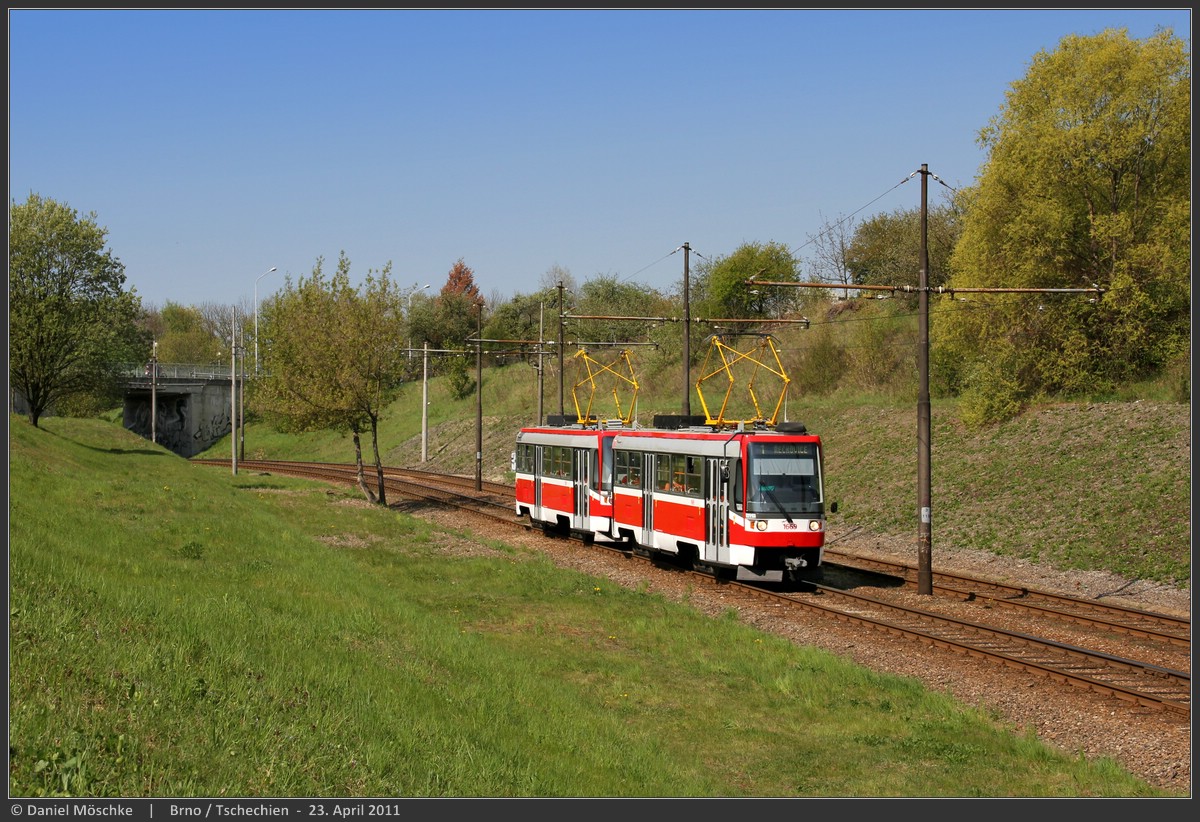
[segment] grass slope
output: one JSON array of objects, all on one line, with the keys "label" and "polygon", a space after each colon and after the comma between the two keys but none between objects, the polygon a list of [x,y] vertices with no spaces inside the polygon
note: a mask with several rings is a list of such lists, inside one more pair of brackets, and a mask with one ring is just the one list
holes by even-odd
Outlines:
[{"label": "grass slope", "polygon": [[324,485],[194,466],[103,420],[46,419],[42,430],[10,419],[10,796],[534,796],[1161,796],[1108,761],[1090,763],[1057,751],[908,680],[876,674],[827,654],[757,632],[735,618],[710,619],[683,605],[554,567],[542,555],[439,530]]}]

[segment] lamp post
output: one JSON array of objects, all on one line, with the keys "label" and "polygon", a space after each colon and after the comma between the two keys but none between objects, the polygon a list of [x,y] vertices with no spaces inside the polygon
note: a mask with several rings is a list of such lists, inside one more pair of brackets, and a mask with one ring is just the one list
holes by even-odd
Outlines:
[{"label": "lamp post", "polygon": [[156,427],[156,387],[158,366],[157,353],[157,340],[153,340],[152,347],[152,354],[150,366],[151,386],[151,437],[152,443],[157,444]]},{"label": "lamp post", "polygon": [[273,266],[266,272],[256,278],[254,290],[254,310],[255,324],[254,328],[255,348],[255,375],[257,376],[259,372],[258,326],[258,282],[264,277],[271,273],[276,271],[278,268]]},{"label": "lamp post", "polygon": [[430,288],[431,284],[426,284],[419,289],[416,289],[408,296],[406,312],[409,326],[409,335],[408,342],[406,347],[408,352],[408,359],[412,360],[411,325],[411,311],[413,298],[420,292]]}]

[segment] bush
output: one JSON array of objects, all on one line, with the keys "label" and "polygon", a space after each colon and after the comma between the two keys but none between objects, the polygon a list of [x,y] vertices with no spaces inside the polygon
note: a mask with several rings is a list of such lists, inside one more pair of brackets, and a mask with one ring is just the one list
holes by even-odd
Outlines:
[{"label": "bush", "polygon": [[469,375],[465,357],[451,357],[447,365],[447,377],[451,394],[454,399],[461,400],[465,399],[473,394],[476,388],[476,381]]},{"label": "bush", "polygon": [[984,358],[976,361],[969,370],[966,381],[967,387],[960,396],[958,407],[959,419],[968,429],[977,430],[985,426],[1011,419],[1019,414],[1024,404],[1024,393],[1011,356],[1000,355],[993,358]]}]

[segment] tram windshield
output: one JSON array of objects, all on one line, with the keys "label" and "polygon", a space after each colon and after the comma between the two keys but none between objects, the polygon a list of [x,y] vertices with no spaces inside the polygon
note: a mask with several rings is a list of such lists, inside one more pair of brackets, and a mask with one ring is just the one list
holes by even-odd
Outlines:
[{"label": "tram windshield", "polygon": [[816,443],[792,442],[751,442],[748,446],[747,487],[747,511],[765,514],[815,514],[821,512],[822,492],[818,452]]}]

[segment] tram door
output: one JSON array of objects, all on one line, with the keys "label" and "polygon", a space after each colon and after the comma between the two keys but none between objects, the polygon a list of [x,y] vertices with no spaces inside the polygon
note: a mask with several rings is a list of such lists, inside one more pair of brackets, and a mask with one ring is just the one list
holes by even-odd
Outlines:
[{"label": "tram door", "polygon": [[591,463],[589,450],[584,448],[575,448],[573,452],[573,470],[572,475],[575,479],[574,486],[575,503],[572,527],[578,529],[588,529],[590,525],[589,512],[589,493]]},{"label": "tram door", "polygon": [[543,470],[544,446],[539,445],[535,445],[533,470],[534,482],[534,510],[539,521],[541,518],[543,479],[544,474]]},{"label": "tram door", "polygon": [[721,562],[728,562],[729,558],[728,544],[729,496],[729,460],[725,458],[707,457],[705,470],[706,484],[705,490],[707,523],[706,534],[706,558]]},{"label": "tram door", "polygon": [[642,543],[650,547],[656,547],[657,541],[654,535],[654,493],[656,477],[656,456],[651,453],[646,453],[641,455],[643,460],[642,473],[643,532]]}]

